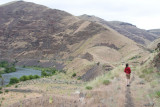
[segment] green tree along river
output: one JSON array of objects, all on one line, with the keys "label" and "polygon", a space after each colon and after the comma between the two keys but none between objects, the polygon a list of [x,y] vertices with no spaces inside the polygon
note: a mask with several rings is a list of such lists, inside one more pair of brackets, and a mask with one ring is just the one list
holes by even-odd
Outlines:
[{"label": "green tree along river", "polygon": [[[36,70],[28,68],[26,68],[16,67],[16,72],[7,73],[3,74],[1,74],[4,79],[4,85],[5,85],[9,84],[10,80],[10,78],[14,77],[19,78],[25,75],[27,76],[30,75],[37,75],[41,76],[41,71],[40,70]],[[1,82],[1,77],[0,80]]]}]

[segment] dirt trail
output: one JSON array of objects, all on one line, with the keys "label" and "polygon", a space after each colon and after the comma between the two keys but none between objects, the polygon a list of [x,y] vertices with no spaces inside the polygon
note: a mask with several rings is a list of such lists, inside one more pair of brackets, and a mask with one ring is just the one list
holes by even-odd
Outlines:
[{"label": "dirt trail", "polygon": [[96,107],[153,107],[153,105],[149,104],[149,99],[147,98],[148,94],[148,90],[150,90],[150,87],[148,83],[142,79],[138,77],[135,73],[137,71],[133,71],[131,75],[131,78],[130,85],[128,88],[126,85],[126,77],[124,73],[123,72],[118,76],[120,77],[116,77],[113,79],[111,84],[107,86],[101,86],[100,88],[96,89],[91,92],[90,93],[92,97],[90,99],[94,100],[93,101],[89,100],[86,101],[86,105],[85,107],[91,106]]},{"label": "dirt trail", "polygon": [[[125,97],[126,99],[125,103],[125,107],[134,107],[133,99],[131,93],[130,87],[126,87],[126,92],[124,93],[126,93]],[[131,77],[130,85],[132,85],[132,83],[134,80],[135,78],[133,73],[132,79]]]},{"label": "dirt trail", "polygon": [[132,72],[131,76],[130,87],[126,87],[125,96],[125,103],[124,107],[152,107],[154,106],[153,103],[149,97],[149,91],[153,90],[152,89],[150,86],[150,83],[149,83],[144,80],[140,78],[138,78],[140,77],[136,75],[135,72]]}]

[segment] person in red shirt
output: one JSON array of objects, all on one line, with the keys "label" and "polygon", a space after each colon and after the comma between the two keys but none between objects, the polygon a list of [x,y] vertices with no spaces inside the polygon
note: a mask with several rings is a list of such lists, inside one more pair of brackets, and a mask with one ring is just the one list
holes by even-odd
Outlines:
[{"label": "person in red shirt", "polygon": [[126,64],[126,66],[124,70],[124,71],[126,74],[127,82],[127,86],[129,86],[130,78],[131,70],[128,64]]}]

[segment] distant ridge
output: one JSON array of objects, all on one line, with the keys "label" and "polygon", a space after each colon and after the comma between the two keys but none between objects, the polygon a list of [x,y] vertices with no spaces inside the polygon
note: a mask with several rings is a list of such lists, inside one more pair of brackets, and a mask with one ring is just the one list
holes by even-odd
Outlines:
[{"label": "distant ridge", "polygon": [[100,23],[104,25],[108,26],[115,30],[121,34],[135,41],[136,42],[145,46],[147,45],[159,37],[160,37],[160,35],[154,34],[156,33],[149,32],[145,30],[137,28],[136,26],[129,23],[117,21],[106,21],[98,17],[94,16],[91,16],[85,14],[78,17],[84,20],[87,20]]}]

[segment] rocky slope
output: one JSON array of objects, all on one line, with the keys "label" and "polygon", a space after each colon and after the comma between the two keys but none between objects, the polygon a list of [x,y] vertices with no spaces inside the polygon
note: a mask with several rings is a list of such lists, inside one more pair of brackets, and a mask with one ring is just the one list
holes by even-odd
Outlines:
[{"label": "rocky slope", "polygon": [[95,16],[83,15],[78,17],[85,20],[89,20],[91,21],[100,23],[106,26],[108,26],[115,30],[121,34],[131,39],[137,43],[141,44],[145,46],[149,44],[151,42],[159,37],[160,36],[156,34],[158,33],[149,32],[145,30],[137,28],[136,26],[129,23],[116,21],[106,21],[100,18]]}]

